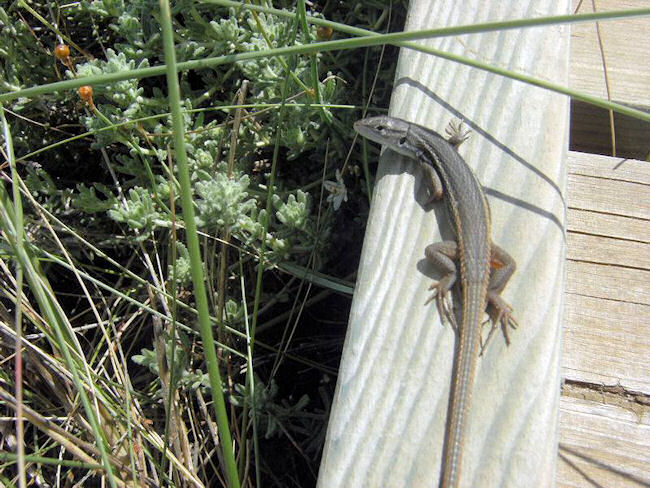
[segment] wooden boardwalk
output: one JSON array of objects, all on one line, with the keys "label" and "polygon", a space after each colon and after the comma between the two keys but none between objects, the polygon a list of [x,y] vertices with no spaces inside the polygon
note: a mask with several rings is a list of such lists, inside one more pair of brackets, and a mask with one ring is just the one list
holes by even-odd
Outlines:
[{"label": "wooden boardwalk", "polygon": [[[588,153],[612,153],[607,112],[576,104],[572,108],[571,145],[585,152],[570,152],[568,160],[567,273],[565,297],[564,344],[562,359],[564,383],[560,404],[560,436],[558,470],[558,487],[650,487],[650,163],[630,158],[646,158],[650,150],[650,125],[616,116],[617,153],[627,157],[615,157]],[[650,105],[650,40],[646,34],[650,21],[643,18],[623,23],[601,23],[600,32],[613,100],[648,109]],[[580,25],[572,27],[571,87],[606,98],[602,61],[595,25]],[[645,7],[647,2],[609,2],[597,2],[600,10]]]},{"label": "wooden boardwalk", "polygon": [[[616,117],[617,157],[602,156],[611,150],[607,112],[573,103],[570,133],[557,95],[424,55],[402,52],[391,113],[441,131],[449,118],[463,116],[476,134],[461,151],[485,184],[493,211],[495,240],[518,259],[518,271],[504,296],[514,305],[521,326],[513,335],[513,345],[493,344],[479,366],[474,403],[476,419],[471,423],[463,486],[502,486],[621,487],[650,486],[650,164],[644,161],[649,151],[648,124]],[[435,487],[442,449],[454,340],[453,332],[439,323],[435,311],[421,308],[431,278],[420,262],[424,247],[434,240],[442,215],[420,208],[416,175],[403,161],[382,159],[380,169],[319,480],[319,488],[361,487]],[[537,29],[537,41],[529,30],[513,36],[506,33],[448,38],[427,44],[542,77],[606,99],[602,62],[594,24],[572,25],[570,75],[562,82],[562,64],[563,28]],[[650,38],[645,34],[650,21],[642,19],[600,24],[612,100],[650,108]],[[503,19],[563,12],[546,10],[548,2],[513,2],[510,8],[485,10],[483,2],[469,1],[460,9],[441,1],[432,15],[429,1],[412,0],[409,29]],[[599,1],[598,10],[644,7],[645,1]],[[569,136],[576,152],[558,151]]]},{"label": "wooden boardwalk", "polygon": [[[513,305],[519,325],[508,348],[502,337],[495,338],[479,361],[466,439],[462,475],[462,487],[553,487],[556,472],[560,386],[561,324],[565,270],[566,147],[569,122],[568,97],[414,50],[401,50],[390,113],[441,132],[452,118],[462,118],[474,133],[460,151],[484,185],[492,212],[492,239],[517,260],[518,268],[502,297]],[[451,236],[448,220],[440,206],[426,207],[427,195],[416,166],[391,152],[384,152],[380,162],[343,354],[318,483],[318,487],[419,488],[437,486],[445,443],[449,392],[457,337],[449,324],[441,324],[435,306],[423,306],[430,293],[426,290],[436,275],[423,259],[425,246]],[[431,39],[424,45],[565,86],[569,85],[569,26],[553,26]],[[569,2],[486,2],[470,0],[461,3],[414,0],[409,3],[408,30],[478,23],[499,19],[569,13]]]}]

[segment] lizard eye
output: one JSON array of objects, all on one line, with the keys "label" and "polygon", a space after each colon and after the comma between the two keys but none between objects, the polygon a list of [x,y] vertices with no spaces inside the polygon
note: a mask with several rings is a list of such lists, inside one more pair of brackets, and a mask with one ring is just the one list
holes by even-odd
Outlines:
[{"label": "lizard eye", "polygon": [[376,130],[380,132],[384,132],[385,128],[383,125],[378,125],[376,128]]},{"label": "lizard eye", "polygon": [[406,137],[401,137],[399,140],[399,145],[404,145],[406,142]]}]

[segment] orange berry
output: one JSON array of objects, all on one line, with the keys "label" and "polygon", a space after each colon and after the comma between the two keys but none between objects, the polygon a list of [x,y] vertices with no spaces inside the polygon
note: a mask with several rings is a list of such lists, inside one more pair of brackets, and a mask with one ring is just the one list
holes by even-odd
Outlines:
[{"label": "orange berry", "polygon": [[78,90],[78,93],[81,99],[87,102],[92,102],[92,97],[93,91],[92,86],[87,85],[83,85],[85,86],[81,86]]},{"label": "orange berry", "polygon": [[70,54],[70,49],[68,45],[64,44],[60,44],[55,47],[54,53],[56,58],[60,60],[64,60],[68,58]]}]

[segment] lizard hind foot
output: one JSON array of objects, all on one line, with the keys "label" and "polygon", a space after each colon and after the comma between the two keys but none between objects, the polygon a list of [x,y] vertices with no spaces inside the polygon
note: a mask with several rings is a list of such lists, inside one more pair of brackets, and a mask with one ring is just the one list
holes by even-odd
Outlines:
[{"label": "lizard hind foot", "polygon": [[433,291],[430,297],[424,303],[425,306],[435,300],[437,309],[442,321],[446,318],[453,328],[457,330],[457,326],[450,300],[448,296],[449,294],[444,285],[439,282],[434,282],[429,286],[428,290]]},{"label": "lizard hind foot", "polygon": [[482,344],[482,351],[486,348],[495,330],[500,326],[502,330],[506,344],[506,345],[510,345],[510,339],[508,333],[508,328],[516,329],[519,326],[512,314],[513,308],[508,304],[496,293],[488,293],[488,309],[489,319],[482,325],[484,325],[491,321],[491,327],[484,344]]}]

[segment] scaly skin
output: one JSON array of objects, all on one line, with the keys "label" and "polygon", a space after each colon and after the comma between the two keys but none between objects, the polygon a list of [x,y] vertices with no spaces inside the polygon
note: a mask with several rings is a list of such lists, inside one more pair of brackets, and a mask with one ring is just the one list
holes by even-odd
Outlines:
[{"label": "scaly skin", "polygon": [[452,144],[435,132],[418,125],[387,116],[378,116],[357,121],[354,126],[359,134],[419,162],[433,199],[443,198],[456,235],[456,242],[450,241],[430,245],[425,250],[426,258],[445,273],[441,280],[430,287],[434,292],[430,300],[435,300],[441,315],[455,324],[454,317],[445,301],[456,279],[455,260],[459,261],[462,308],[455,368],[447,426],[446,452],[442,470],[441,487],[454,488],[459,486],[466,428],[476,367],[481,348],[482,316],[489,304],[494,328],[501,324],[505,334],[508,325],[516,326],[509,307],[499,295],[515,269],[514,260],[491,242],[491,223],[489,206],[481,185],[470,168],[455,149],[465,138],[455,133],[451,138]]}]

